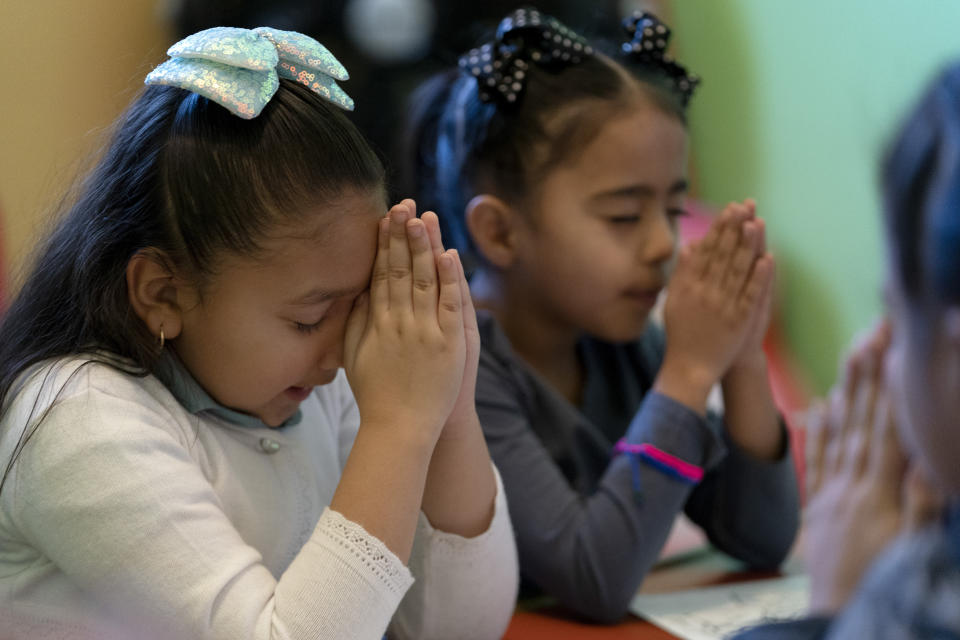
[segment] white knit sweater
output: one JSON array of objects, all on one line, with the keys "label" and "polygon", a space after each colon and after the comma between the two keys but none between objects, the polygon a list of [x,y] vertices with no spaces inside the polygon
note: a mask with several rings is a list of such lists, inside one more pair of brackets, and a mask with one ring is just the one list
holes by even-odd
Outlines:
[{"label": "white knit sweater", "polygon": [[494,519],[485,534],[469,539],[435,530],[421,514],[408,570],[378,539],[328,507],[359,425],[358,410],[342,371],[332,384],[319,388],[302,405],[302,421],[282,429],[240,427],[206,413],[190,414],[155,377],[134,377],[97,363],[78,368],[75,360],[45,369],[52,377],[33,376],[0,423],[0,471],[5,468],[29,415],[51,408],[15,463],[0,495],[0,637],[51,638],[309,638],[380,639],[384,633],[397,638],[493,638],[501,636],[513,610],[517,581],[515,547],[499,476]]}]

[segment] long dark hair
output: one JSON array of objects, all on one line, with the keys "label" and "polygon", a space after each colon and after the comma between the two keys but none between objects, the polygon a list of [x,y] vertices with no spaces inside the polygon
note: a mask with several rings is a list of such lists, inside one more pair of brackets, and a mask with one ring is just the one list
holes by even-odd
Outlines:
[{"label": "long dark hair", "polygon": [[481,101],[476,78],[456,68],[437,74],[419,86],[409,103],[402,147],[407,159],[399,180],[407,192],[415,195],[421,209],[435,209],[440,218],[445,240],[475,262],[477,258],[463,216],[468,202],[476,193],[490,193],[518,206],[537,196],[536,184],[552,169],[568,160],[575,150],[587,145],[611,116],[634,105],[638,94],[658,109],[686,124],[684,98],[670,89],[667,82],[641,66],[621,63],[608,55],[595,54],[576,64],[560,68],[545,68],[532,63],[528,68],[523,96],[517,105],[505,106]]},{"label": "long dark hair", "polygon": [[921,99],[901,128],[883,163],[882,175],[888,248],[897,277],[906,296],[920,307],[960,303],[960,64],[954,64],[939,75]]},{"label": "long dark hair", "polygon": [[[35,363],[74,354],[100,352],[108,363],[142,375],[153,371],[159,352],[155,339],[130,307],[125,276],[127,263],[135,253],[152,247],[201,288],[224,253],[256,256],[259,242],[273,225],[302,215],[314,205],[333,204],[346,190],[383,190],[384,168],[378,157],[343,113],[303,86],[285,80],[259,117],[243,121],[208,99],[174,87],[147,86],[120,119],[100,160],[79,188],[79,195],[36,253],[28,277],[0,321],[0,417],[10,408],[15,381]],[[24,431],[17,452],[32,432]]]}]

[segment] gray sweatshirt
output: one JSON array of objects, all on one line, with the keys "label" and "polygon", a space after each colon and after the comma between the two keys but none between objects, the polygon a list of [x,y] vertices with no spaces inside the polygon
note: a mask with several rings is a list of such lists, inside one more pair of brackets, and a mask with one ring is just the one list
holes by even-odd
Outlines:
[{"label": "gray sweatshirt", "polygon": [[[548,593],[566,607],[591,620],[610,623],[624,617],[629,603],[662,548],[676,516],[682,508],[718,548],[756,568],[775,568],[791,548],[799,522],[799,500],[789,447],[775,462],[756,460],[730,442],[720,416],[702,417],[685,406],[650,389],[662,361],[665,343],[662,330],[651,325],[637,342],[616,345],[585,337],[577,347],[586,374],[581,406],[574,406],[519,358],[492,316],[482,310],[478,315],[482,343],[477,390],[477,408],[490,451],[502,475],[517,541],[525,592]],[[701,483],[694,488],[645,464],[633,464],[628,455],[613,456],[612,447],[623,436],[629,443],[648,443],[708,471]]]}]

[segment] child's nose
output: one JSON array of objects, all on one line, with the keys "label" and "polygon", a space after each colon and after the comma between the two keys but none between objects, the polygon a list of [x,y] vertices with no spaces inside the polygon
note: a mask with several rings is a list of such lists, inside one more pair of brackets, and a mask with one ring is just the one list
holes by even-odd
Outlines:
[{"label": "child's nose", "polygon": [[325,371],[335,370],[341,367],[343,363],[343,340],[340,339],[326,349],[317,362],[317,369]]},{"label": "child's nose", "polygon": [[676,233],[670,222],[670,218],[664,211],[661,215],[653,216],[641,240],[641,258],[644,263],[655,264],[665,262],[671,258],[675,249]]},{"label": "child's nose", "polygon": [[345,313],[336,331],[333,335],[330,343],[325,345],[318,359],[317,368],[326,371],[339,369],[343,364],[343,348],[347,317]]},{"label": "child's nose", "polygon": [[314,386],[328,384],[335,378],[338,369],[342,366],[343,355],[342,339],[335,344],[331,344],[319,354],[314,367],[309,376],[309,383]]}]

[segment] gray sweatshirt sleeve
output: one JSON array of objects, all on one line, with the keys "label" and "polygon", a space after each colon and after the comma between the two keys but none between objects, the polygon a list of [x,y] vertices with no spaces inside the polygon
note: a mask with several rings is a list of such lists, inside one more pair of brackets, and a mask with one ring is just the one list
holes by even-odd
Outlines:
[{"label": "gray sweatshirt sleeve", "polygon": [[690,519],[702,527],[713,545],[728,554],[756,568],[775,568],[785,559],[790,550],[799,526],[800,509],[799,496],[786,427],[781,423],[783,441],[787,443],[780,457],[773,461],[760,460],[743,451],[729,439],[719,417],[711,416],[707,419],[722,430],[727,448],[727,456],[705,475],[704,479],[692,492],[684,509]]},{"label": "gray sweatshirt sleeve", "polygon": [[572,487],[552,454],[553,447],[563,447],[546,434],[536,435],[530,411],[547,412],[557,431],[570,430],[560,422],[573,419],[570,412],[530,399],[530,390],[522,387],[500,359],[481,355],[477,394],[477,408],[492,456],[501,472],[514,525],[523,577],[559,600],[566,607],[594,621],[609,622],[621,619],[648,570],[655,562],[679,511],[686,508],[718,547],[747,562],[763,567],[776,565],[787,553],[797,528],[798,512],[795,482],[789,450],[775,463],[754,460],[727,440],[721,419],[703,418],[685,406],[653,391],[645,396],[625,435],[628,442],[651,444],[679,458],[710,470],[696,489],[645,464],[635,465],[640,493],[634,491],[634,473],[629,456],[617,456],[609,464],[594,491],[584,494]]},{"label": "gray sweatshirt sleeve", "polygon": [[[634,496],[631,463],[627,456],[618,456],[610,464],[593,495],[584,496],[572,489],[547,449],[532,430],[525,415],[522,392],[487,359],[481,358],[477,398],[477,407],[493,458],[502,474],[515,531],[523,576],[560,600],[563,605],[594,621],[611,622],[621,619],[640,582],[658,556],[674,520],[690,495],[691,487],[646,465],[637,465],[641,492]],[[693,464],[710,467],[725,455],[721,435],[693,411],[658,393],[648,393],[629,429],[628,441],[650,443]]]}]

